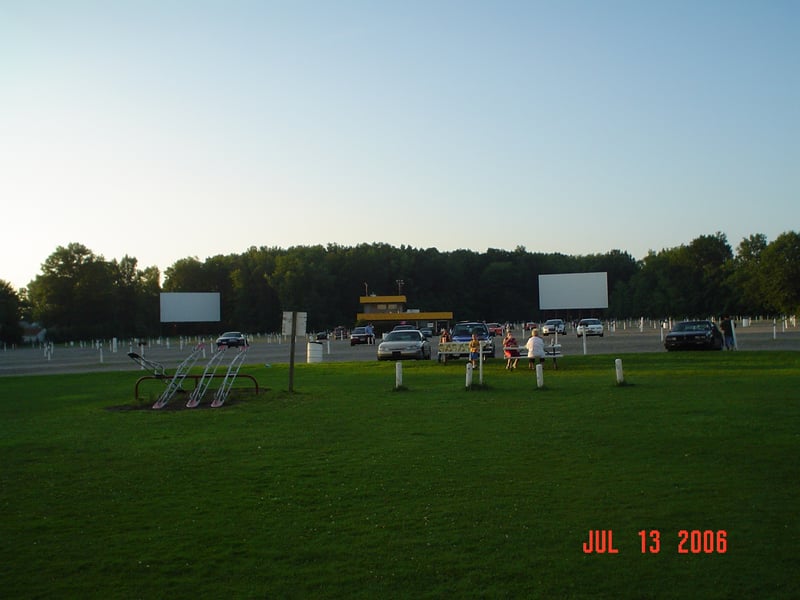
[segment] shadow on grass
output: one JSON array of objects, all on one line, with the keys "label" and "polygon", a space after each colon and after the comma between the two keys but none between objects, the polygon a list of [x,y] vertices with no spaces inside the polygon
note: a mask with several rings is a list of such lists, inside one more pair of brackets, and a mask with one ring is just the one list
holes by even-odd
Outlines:
[{"label": "shadow on grass", "polygon": [[[213,408],[222,409],[244,403],[248,401],[257,399],[270,389],[262,388],[259,394],[247,393],[251,390],[235,390],[220,407],[211,407],[212,398],[210,394],[196,407],[190,408],[186,406],[189,395],[184,390],[180,390],[166,405],[159,409],[154,409],[153,406],[158,399],[157,397],[141,397],[126,404],[106,407],[106,410],[123,412],[136,411],[171,412],[204,410]],[[278,392],[277,398],[290,398],[298,393],[292,394],[288,392]]]},{"label": "shadow on grass", "polygon": [[487,391],[491,389],[489,385],[485,383],[481,384],[482,383],[474,383],[465,387],[465,392],[478,391]]}]

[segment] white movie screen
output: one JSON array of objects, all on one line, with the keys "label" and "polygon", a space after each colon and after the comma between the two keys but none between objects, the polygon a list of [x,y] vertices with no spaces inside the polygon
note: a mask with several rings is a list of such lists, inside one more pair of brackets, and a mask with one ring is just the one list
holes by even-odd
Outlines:
[{"label": "white movie screen", "polygon": [[592,273],[575,273],[539,275],[539,310],[576,309],[603,309],[608,307],[607,272],[594,272]]},{"label": "white movie screen", "polygon": [[219,292],[200,292],[196,293],[160,293],[160,322],[165,323],[188,322],[220,322],[220,296]]}]

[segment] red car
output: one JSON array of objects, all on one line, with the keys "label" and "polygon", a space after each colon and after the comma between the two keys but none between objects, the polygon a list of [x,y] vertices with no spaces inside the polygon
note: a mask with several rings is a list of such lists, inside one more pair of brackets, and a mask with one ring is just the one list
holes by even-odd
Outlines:
[{"label": "red car", "polygon": [[499,323],[491,322],[492,323],[487,323],[487,327],[491,335],[497,336],[501,336],[504,334],[504,330],[503,326]]}]

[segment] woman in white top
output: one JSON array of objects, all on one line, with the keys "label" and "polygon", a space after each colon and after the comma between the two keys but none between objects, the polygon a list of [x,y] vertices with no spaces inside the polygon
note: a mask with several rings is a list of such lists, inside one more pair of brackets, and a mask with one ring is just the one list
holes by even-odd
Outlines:
[{"label": "woman in white top", "polygon": [[531,330],[531,336],[526,343],[526,347],[528,351],[529,365],[529,369],[534,369],[535,364],[537,357],[542,365],[545,361],[545,348],[543,339],[538,334],[538,329],[535,328]]}]

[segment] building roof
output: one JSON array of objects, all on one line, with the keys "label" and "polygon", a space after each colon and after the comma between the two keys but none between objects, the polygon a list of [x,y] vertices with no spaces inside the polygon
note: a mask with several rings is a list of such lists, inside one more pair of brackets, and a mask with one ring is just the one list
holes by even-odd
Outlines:
[{"label": "building roof", "polygon": [[424,312],[403,312],[381,313],[357,313],[357,321],[421,321],[426,320],[430,321],[441,320],[452,320],[454,314],[449,311],[428,311]]},{"label": "building roof", "polygon": [[363,305],[366,304],[389,303],[401,303],[405,304],[407,300],[406,295],[386,295],[382,296],[360,296],[359,302]]}]

